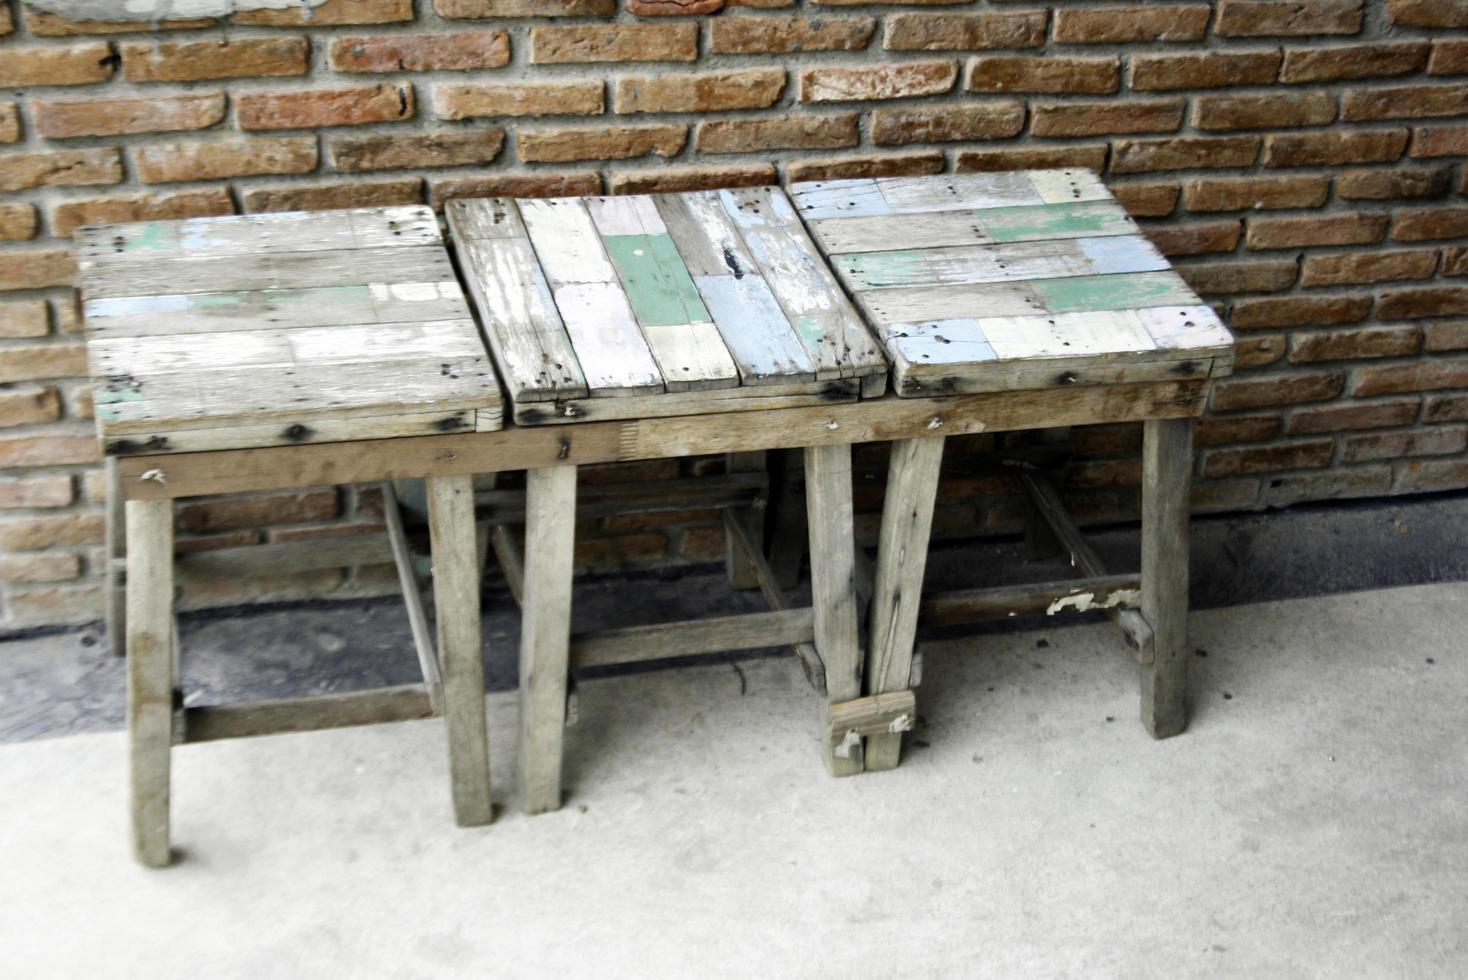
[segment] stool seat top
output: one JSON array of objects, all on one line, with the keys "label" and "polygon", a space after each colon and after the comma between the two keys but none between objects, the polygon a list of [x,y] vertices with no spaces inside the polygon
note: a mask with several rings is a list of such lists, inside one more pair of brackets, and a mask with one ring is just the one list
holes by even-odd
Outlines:
[{"label": "stool seat top", "polygon": [[466,199],[450,201],[445,208],[459,262],[511,400],[516,421],[526,424],[727,412],[851,400],[884,392],[887,366],[877,345],[805,231],[782,190],[767,187],[634,196],[543,199]]},{"label": "stool seat top", "polygon": [[791,198],[815,240],[876,333],[893,365],[894,386],[900,396],[917,396],[1084,384],[1108,384],[1221,376],[1231,371],[1233,336],[1152,245],[1092,171],[1073,169],[806,182],[792,185]]},{"label": "stool seat top", "polygon": [[281,213],[88,227],[75,234],[97,425],[106,449],[111,454],[163,453],[500,429],[503,397],[431,210],[421,206],[305,213]]}]

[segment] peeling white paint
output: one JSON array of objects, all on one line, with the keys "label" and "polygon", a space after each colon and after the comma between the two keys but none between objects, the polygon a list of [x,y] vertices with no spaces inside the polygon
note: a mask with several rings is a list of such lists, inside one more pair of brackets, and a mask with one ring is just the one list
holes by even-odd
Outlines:
[{"label": "peeling white paint", "polygon": [[1136,606],[1140,601],[1140,591],[1131,589],[1115,590],[1098,602],[1093,592],[1083,592],[1058,598],[1047,607],[1046,614],[1052,615],[1069,608],[1079,612],[1123,606]]},{"label": "peeling white paint", "polygon": [[257,10],[301,8],[308,9],[321,5],[327,0],[26,0],[28,6],[74,20],[116,21],[156,21],[227,16],[232,13]]}]

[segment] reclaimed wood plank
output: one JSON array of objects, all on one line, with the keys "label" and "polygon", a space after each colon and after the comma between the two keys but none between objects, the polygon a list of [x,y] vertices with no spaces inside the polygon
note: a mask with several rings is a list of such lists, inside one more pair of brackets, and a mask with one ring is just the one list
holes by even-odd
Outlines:
[{"label": "reclaimed wood plank", "polygon": [[815,369],[807,350],[765,279],[752,275],[698,276],[695,281],[700,295],[737,367],[741,383],[746,386],[775,385],[816,381]]},{"label": "reclaimed wood plank", "polygon": [[1153,632],[1153,660],[1142,672],[1141,719],[1153,738],[1166,738],[1181,733],[1187,725],[1187,668],[1190,657],[1187,641],[1189,570],[1189,499],[1193,454],[1193,421],[1153,419],[1144,424],[1142,547],[1142,616]]},{"label": "reclaimed wood plank", "polygon": [[429,621],[393,481],[383,481],[380,486],[383,502],[383,513],[387,536],[403,599],[414,647],[432,710],[436,713],[443,711],[443,683],[438,651],[429,626]]},{"label": "reclaimed wood plank", "polygon": [[1007,242],[1139,234],[1135,222],[1112,200],[1060,204],[989,209],[979,214],[978,219],[995,242]]},{"label": "reclaimed wood plank", "polygon": [[893,211],[883,196],[876,180],[869,178],[799,183],[791,187],[791,196],[797,210],[806,221],[840,217],[866,217],[889,214]]},{"label": "reclaimed wood plank", "polygon": [[854,581],[855,574],[851,454],[849,446],[807,446],[805,456],[815,647],[824,666],[827,697],[822,709],[820,730],[823,734],[823,758],[833,776],[851,775],[864,770],[859,740],[856,746],[830,739],[830,705],[852,700],[861,695],[861,649]]},{"label": "reclaimed wood plank", "polygon": [[642,397],[571,399],[549,403],[537,403],[514,407],[514,419],[518,425],[603,422],[621,419],[656,419],[680,416],[714,416],[725,413],[806,407],[854,402],[860,396],[856,381],[812,382],[787,385],[772,385],[749,389],[719,389],[703,392],[682,392]]},{"label": "reclaimed wood plank", "polygon": [[435,715],[424,686],[415,684],[361,691],[341,692],[324,695],[185,708],[185,742],[194,743],[244,737],[325,730],[334,728],[425,719]]},{"label": "reclaimed wood plank", "polygon": [[716,191],[656,195],[653,199],[659,215],[692,276],[728,276],[742,277],[755,271],[755,262]]},{"label": "reclaimed wood plank", "polygon": [[618,628],[573,635],[570,646],[571,667],[578,670],[616,665],[797,644],[811,641],[814,636],[813,612],[809,607]]},{"label": "reclaimed wood plank", "polygon": [[662,375],[623,291],[617,283],[608,281],[571,283],[554,287],[555,301],[587,383],[588,397],[616,397],[665,391]]},{"label": "reclaimed wood plank", "polygon": [[1118,609],[1136,609],[1140,604],[1140,576],[1134,573],[1089,577],[1082,581],[1068,580],[952,591],[924,596],[919,609],[919,625],[926,627],[943,627],[1023,617],[1055,616],[1063,613]]},{"label": "reclaimed wood plank", "polygon": [[242,256],[220,255],[132,265],[109,263],[82,272],[78,281],[86,300],[171,294],[214,293],[245,290],[347,286],[378,282],[453,282],[457,280],[447,254],[440,248],[401,247],[375,249],[260,253]]},{"label": "reclaimed wood plank", "polygon": [[138,861],[148,867],[163,867],[170,863],[170,758],[173,741],[175,684],[173,552],[174,529],[171,501],[132,501],[126,504],[127,572],[127,726],[129,735],[131,824],[134,853]]},{"label": "reclaimed wood plank", "polygon": [[973,174],[953,174],[936,177],[899,177],[878,179],[877,184],[882,196],[894,213],[938,212],[956,210],[976,210],[1042,204],[1045,200],[1032,181],[1030,172],[1011,171]]}]

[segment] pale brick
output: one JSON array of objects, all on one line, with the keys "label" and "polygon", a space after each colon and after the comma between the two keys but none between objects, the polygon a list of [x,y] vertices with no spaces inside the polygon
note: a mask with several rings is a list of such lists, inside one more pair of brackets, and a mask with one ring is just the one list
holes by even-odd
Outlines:
[{"label": "pale brick", "polygon": [[441,16],[450,19],[475,19],[505,17],[539,17],[604,16],[616,13],[616,0],[433,0],[433,10]]},{"label": "pale brick", "polygon": [[41,288],[52,286],[71,286],[76,270],[74,257],[69,249],[0,250],[0,291]]},{"label": "pale brick", "polygon": [[1279,77],[1280,81],[1288,83],[1322,82],[1350,79],[1397,76],[1420,71],[1427,62],[1429,46],[1427,41],[1404,41],[1406,42],[1364,44],[1319,48],[1291,48],[1286,51]]},{"label": "pale brick", "polygon": [[1359,33],[1362,27],[1364,0],[1221,0],[1214,32],[1225,37],[1300,36]]},{"label": "pale brick", "polygon": [[433,90],[433,110],[439,119],[456,120],[481,117],[567,115],[598,115],[604,112],[604,84],[600,79],[558,82],[466,84],[439,84]]},{"label": "pale brick", "polygon": [[1410,27],[1429,28],[1468,28],[1468,4],[1461,0],[1387,0],[1388,19],[1394,24]]},{"label": "pale brick", "polygon": [[333,163],[337,171],[350,172],[428,167],[464,166],[489,163],[497,157],[504,145],[505,135],[502,129],[398,135],[385,134],[332,137],[329,142]]},{"label": "pale brick", "polygon": [[322,4],[307,8],[268,9],[238,12],[232,15],[231,23],[240,25],[282,27],[318,27],[383,24],[405,22],[414,19],[414,0],[327,0]]},{"label": "pale brick", "polygon": [[1322,206],[1329,196],[1330,178],[1325,176],[1291,176],[1285,177],[1199,178],[1186,181],[1183,189],[1185,208],[1197,212],[1314,208]]},{"label": "pale brick", "polygon": [[355,36],[334,39],[329,50],[332,70],[350,73],[370,73],[408,71],[463,71],[504,67],[510,60],[510,42],[508,33],[504,29],[442,34],[395,34],[369,37]]},{"label": "pale brick", "polygon": [[20,120],[18,106],[12,102],[0,102],[0,144],[18,142],[20,138]]},{"label": "pale brick", "polygon": [[38,227],[36,208],[28,203],[8,203],[0,202],[0,240],[27,240],[35,237]]},{"label": "pale brick", "polygon": [[240,77],[304,75],[308,69],[309,44],[305,38],[284,37],[280,38],[247,38],[149,44],[144,42],[121,45],[124,78],[134,82],[192,81]]},{"label": "pale brick", "polygon": [[57,343],[51,344],[7,346],[0,349],[0,383],[57,378],[87,376],[87,362],[85,345],[78,343]]},{"label": "pale brick", "polygon": [[782,68],[750,68],[733,71],[690,74],[667,74],[620,77],[615,84],[615,111],[622,114],[639,113],[691,112],[698,113],[739,109],[768,108],[778,101],[785,88],[786,76]]},{"label": "pale brick", "polygon": [[1459,84],[1420,85],[1386,88],[1351,90],[1344,94],[1341,119],[1348,121],[1363,121],[1468,115],[1468,83]]},{"label": "pale brick", "polygon": [[68,46],[8,46],[0,60],[0,88],[85,85],[105,81],[113,76],[114,68],[110,45],[104,42]]},{"label": "pale brick", "polygon": [[1167,54],[1137,54],[1130,58],[1130,87],[1137,91],[1156,91],[1272,84],[1276,80],[1282,57],[1279,48],[1260,51],[1216,51]]},{"label": "pale brick", "polygon": [[1440,38],[1432,41],[1430,57],[1427,68],[1428,74],[1439,75],[1447,75],[1468,74],[1468,40],[1459,40]]},{"label": "pale brick", "polygon": [[789,181],[827,180],[928,175],[940,173],[945,165],[941,151],[912,151],[904,153],[874,154],[791,161],[786,167]]},{"label": "pale brick", "polygon": [[798,114],[725,120],[708,120],[698,123],[695,132],[695,145],[698,152],[717,153],[759,152],[775,149],[828,149],[857,146],[860,141],[857,112],[831,115]]},{"label": "pale brick", "polygon": [[920,13],[898,13],[886,17],[883,45],[888,50],[929,50],[1021,49],[1037,47],[1044,44],[1047,18],[1044,11],[1003,12],[990,11],[976,14]]},{"label": "pale brick", "polygon": [[1264,95],[1205,95],[1197,97],[1194,104],[1193,124],[1199,129],[1213,131],[1276,128],[1293,128],[1326,125],[1336,118],[1336,100],[1333,94],[1325,92],[1302,93],[1272,93]]},{"label": "pale brick", "polygon": [[15,583],[43,583],[71,580],[80,577],[80,559],[78,555],[66,553],[39,553],[22,555],[0,555],[0,581]]},{"label": "pale brick", "polygon": [[1204,295],[1283,291],[1294,285],[1298,270],[1294,260],[1252,260],[1181,264],[1175,269],[1193,290]]},{"label": "pale brick", "polygon": [[601,175],[594,171],[560,173],[543,171],[522,173],[501,172],[479,176],[429,178],[430,204],[439,208],[445,201],[457,198],[492,197],[554,197],[599,195],[603,189]]},{"label": "pale brick", "polygon": [[1345,374],[1339,371],[1326,372],[1282,374],[1259,378],[1239,378],[1223,380],[1215,384],[1212,397],[1212,408],[1217,411],[1226,411],[1298,404],[1331,400],[1339,396],[1345,389]]},{"label": "pale brick", "polygon": [[235,214],[234,204],[226,186],[164,194],[147,194],[102,198],[73,199],[59,202],[50,211],[50,231],[57,236],[70,236],[75,229],[82,226],[140,221],[169,220]]},{"label": "pale brick", "polygon": [[49,186],[89,186],[115,184],[121,181],[123,176],[120,152],[114,148],[86,149],[31,153],[12,153],[0,155],[0,191],[14,191]]},{"label": "pale brick", "polygon": [[1370,244],[1383,240],[1388,226],[1388,215],[1374,213],[1353,212],[1309,217],[1261,217],[1249,219],[1245,242],[1248,249],[1260,250],[1328,245]]},{"label": "pale brick", "polygon": [[0,508],[12,509],[25,508],[52,508],[69,506],[75,501],[75,494],[72,478],[68,475],[49,475],[18,479],[0,480]]},{"label": "pale brick", "polygon": [[712,20],[709,25],[709,52],[717,54],[766,54],[865,49],[873,38],[876,22],[873,17],[837,17],[760,16],[756,17],[723,17]]},{"label": "pale brick", "polygon": [[1289,360],[1293,363],[1303,363],[1388,357],[1404,357],[1416,355],[1420,351],[1421,335],[1417,328],[1411,325],[1374,327],[1355,330],[1321,332],[1297,332],[1291,338]]},{"label": "pale brick", "polygon": [[637,16],[684,16],[716,13],[723,8],[725,0],[626,0],[628,12]]},{"label": "pale brick", "polygon": [[50,139],[206,129],[223,121],[226,103],[224,94],[215,92],[185,95],[55,101],[38,99],[32,103],[32,117],[37,132]]},{"label": "pale brick", "polygon": [[253,92],[242,93],[236,98],[240,129],[245,130],[298,129],[404,121],[413,118],[415,108],[412,85],[382,85],[316,90]]},{"label": "pale brick", "polygon": [[698,25],[694,23],[677,23],[555,26],[537,26],[530,30],[530,62],[536,64],[660,61],[692,62],[698,58]]},{"label": "pale brick", "polygon": [[1224,221],[1180,223],[1145,226],[1144,233],[1163,254],[1169,256],[1201,254],[1233,251],[1237,246],[1241,233],[1241,222],[1237,220]]},{"label": "pale brick", "polygon": [[1047,55],[1034,57],[1016,56],[982,56],[971,59],[966,70],[965,87],[972,91],[1001,92],[1073,93],[1105,94],[1117,91],[1120,84],[1120,59],[1116,57],[1066,57]]},{"label": "pale brick", "polygon": [[132,162],[139,181],[146,184],[225,179],[243,176],[308,173],[316,168],[318,161],[317,136],[234,138],[227,137],[208,141],[145,144],[131,149]]},{"label": "pale brick", "polygon": [[1203,39],[1211,11],[1207,4],[1181,4],[1151,3],[1143,5],[1059,8],[1055,13],[1054,40],[1063,44],[1101,44],[1196,41]]},{"label": "pale brick", "polygon": [[1468,319],[1435,322],[1424,325],[1424,350],[1436,353],[1450,351],[1468,350]]},{"label": "pale brick", "polygon": [[72,36],[129,33],[144,33],[162,30],[191,30],[218,26],[218,21],[209,18],[171,19],[160,22],[141,20],[113,21],[85,20],[74,20],[27,6],[24,10],[26,27],[32,35],[40,37],[68,37]]},{"label": "pale brick", "polygon": [[1443,389],[1454,389],[1468,387],[1468,359],[1437,359],[1410,363],[1362,367],[1355,370],[1351,391],[1353,396],[1368,396]]},{"label": "pale brick", "polygon": [[1161,217],[1171,214],[1177,203],[1180,191],[1179,185],[1175,183],[1132,183],[1108,187],[1116,199],[1133,217]]},{"label": "pale brick", "polygon": [[49,331],[49,317],[46,303],[42,300],[26,300],[20,301],[0,302],[0,337],[7,338],[37,337],[46,335]]},{"label": "pale brick", "polygon": [[897,64],[883,64],[859,67],[802,68],[799,77],[799,99],[804,102],[873,100],[902,98],[945,93],[953,88],[958,76],[957,65],[951,61],[920,61]]},{"label": "pale brick", "polygon": [[1401,209],[1395,212],[1392,238],[1397,241],[1421,241],[1439,239],[1468,239],[1468,207],[1446,208],[1427,208]]},{"label": "pale brick", "polygon": [[1344,200],[1382,200],[1402,198],[1436,198],[1445,196],[1450,191],[1452,172],[1449,168],[1413,169],[1398,166],[1386,169],[1364,169],[1339,172],[1335,178],[1336,194]]},{"label": "pale brick", "polygon": [[652,155],[667,157],[675,155],[682,150],[687,138],[686,126],[679,125],[608,126],[593,128],[520,130],[517,134],[517,146],[521,160],[528,162],[558,162],[621,159]]},{"label": "pale brick", "polygon": [[63,429],[39,435],[16,436],[0,439],[0,467],[13,468],[93,463],[100,460],[101,454],[96,434],[90,428],[85,430]]},{"label": "pale brick", "polygon": [[[0,426],[8,427],[49,422],[58,420],[62,411],[59,390],[53,386],[28,386],[0,389]],[[0,359],[0,368],[4,367],[4,361]]]},{"label": "pale brick", "polygon": [[1394,492],[1421,492],[1461,488],[1468,485],[1468,464],[1461,460],[1434,460],[1430,461],[1412,461],[1401,465],[1394,488]]},{"label": "pale brick", "polygon": [[962,141],[1008,138],[1019,134],[1025,123],[1025,106],[1019,102],[987,102],[975,105],[957,105],[926,107],[878,108],[871,112],[871,132],[873,142],[879,144]]},{"label": "pale brick", "polygon": [[1358,323],[1365,319],[1371,310],[1372,301],[1370,296],[1347,296],[1314,297],[1294,296],[1241,299],[1234,303],[1230,311],[1229,324],[1236,329],[1278,328],[1313,325],[1326,326]]},{"label": "pale brick", "polygon": [[1355,252],[1326,255],[1309,255],[1304,258],[1300,279],[1301,285],[1308,287],[1424,279],[1431,278],[1437,266],[1438,252],[1433,249],[1377,252]]},{"label": "pale brick", "polygon": [[1409,155],[1415,158],[1434,158],[1464,156],[1468,154],[1468,125],[1460,126],[1418,127],[1412,130]]},{"label": "pale brick", "polygon": [[1032,107],[1031,132],[1037,136],[1072,137],[1113,134],[1174,132],[1181,127],[1185,103],[1181,100],[1139,100],[1130,101],[1039,103]]},{"label": "pale brick", "polygon": [[1068,145],[1007,147],[998,149],[968,150],[960,151],[955,158],[955,172],[988,172],[1023,169],[1055,169],[1076,167],[1098,171],[1105,167],[1109,148],[1104,144],[1072,144]]},{"label": "pale brick", "polygon": [[1408,136],[1406,129],[1339,131],[1304,134],[1270,134],[1265,139],[1262,163],[1268,167],[1329,166],[1351,163],[1389,162],[1398,159],[1405,150]]},{"label": "pale brick", "polygon": [[418,177],[396,180],[250,188],[242,196],[246,213],[324,210],[417,204],[422,202],[422,181]]},{"label": "pale brick", "polygon": [[614,194],[669,193],[716,188],[760,186],[775,183],[776,176],[773,164],[750,164],[722,166],[668,167],[652,170],[635,170],[612,173],[608,189]]}]

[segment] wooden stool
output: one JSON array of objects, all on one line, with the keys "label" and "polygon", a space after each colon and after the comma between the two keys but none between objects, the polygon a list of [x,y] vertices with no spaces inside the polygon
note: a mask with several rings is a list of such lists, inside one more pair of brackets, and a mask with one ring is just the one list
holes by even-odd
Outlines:
[{"label": "wooden stool", "polygon": [[[126,633],[133,834],[138,860],[155,867],[169,862],[169,761],[173,743],[443,714],[446,718],[455,812],[461,825],[486,824],[491,814],[471,478],[467,475],[427,475],[437,614],[437,650],[429,639],[415,591],[408,596],[425,683],[404,688],[274,702],[183,709],[174,618],[173,497],[191,493],[167,486],[177,461],[194,458],[212,477],[205,494],[249,489],[256,467],[215,462],[217,451],[378,440],[362,444],[361,463],[392,458],[392,437],[498,430],[503,400],[430,209],[406,208],[215,218],[80,229],[76,235],[97,423],[106,451],[115,461],[137,456],[143,461],[125,476],[112,464],[110,555],[126,555],[126,611],[114,606],[112,635]],[[352,460],[315,473],[299,486],[352,482]],[[408,556],[397,532],[393,549],[406,584]],[[397,517],[389,495],[389,529]]]},{"label": "wooden stool", "polygon": [[[521,773],[528,812],[558,809],[569,669],[703,652],[795,644],[825,677],[825,761],[836,775],[861,771],[860,753],[842,733],[832,737],[829,716],[860,708],[831,709],[859,698],[861,668],[855,593],[850,451],[845,442],[808,448],[805,461],[814,600],[812,610],[788,608],[752,528],[737,517],[726,524],[773,608],[768,613],[570,636],[577,456],[588,440],[607,439],[612,420],[618,442],[634,459],[642,428],[659,419],[665,442],[653,453],[664,458],[695,454],[711,432],[736,428],[755,434],[785,409],[850,403],[885,392],[886,363],[805,233],[782,191],[768,188],[630,197],[539,200],[453,200],[446,209],[459,260],[520,426],[560,426],[561,464],[530,468],[527,481],[521,657]],[[789,445],[773,432],[767,446]]]},{"label": "wooden stool", "polygon": [[[1146,239],[1096,176],[1083,169],[802,183],[791,188],[798,211],[892,360],[894,387],[900,397],[932,399],[934,413],[943,413],[946,396],[1031,389],[1054,390],[1212,379],[1232,370],[1232,336]],[[1106,572],[1060,508],[1058,496],[1031,476],[1025,482],[1088,582],[963,597],[929,597],[927,609],[941,611],[950,623],[963,618],[963,611],[1006,615],[1068,607],[1108,608],[1133,641],[1143,665],[1141,719],[1155,738],[1178,734],[1185,725],[1188,520],[1192,419],[1204,402],[1190,391],[1185,406],[1162,403],[1145,413],[1143,545],[1139,613],[1136,593],[1102,577]],[[893,445],[870,619],[866,684],[868,694],[911,688],[914,638],[944,435],[897,440]],[[892,768],[898,761],[900,734],[869,738],[867,769]]]}]

